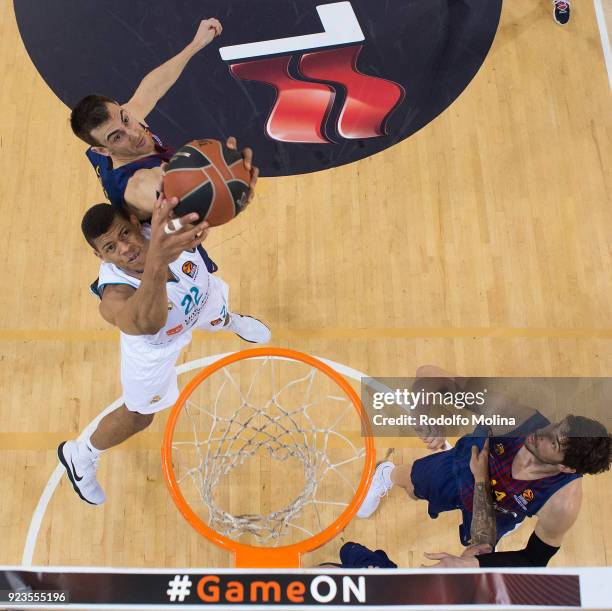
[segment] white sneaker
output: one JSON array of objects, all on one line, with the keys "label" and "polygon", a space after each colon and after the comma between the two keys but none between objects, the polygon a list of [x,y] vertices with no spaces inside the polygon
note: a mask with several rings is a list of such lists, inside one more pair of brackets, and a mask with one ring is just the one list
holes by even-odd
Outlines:
[{"label": "white sneaker", "polygon": [[386,495],[393,485],[390,479],[390,471],[396,467],[392,462],[388,461],[380,464],[376,469],[366,496],[361,506],[357,512],[358,518],[368,518],[375,512],[379,505],[382,497]]},{"label": "white sneaker", "polygon": [[105,495],[96,478],[96,472],[99,458],[87,449],[85,453],[87,457],[80,456],[78,442],[72,441],[67,441],[60,444],[57,451],[58,457],[65,469],[74,489],[82,500],[94,505],[102,504],[105,500]]},{"label": "white sneaker", "polygon": [[264,324],[255,318],[234,313],[230,313],[230,321],[226,328],[231,330],[242,339],[248,342],[255,343],[268,343],[271,338],[271,330]]}]

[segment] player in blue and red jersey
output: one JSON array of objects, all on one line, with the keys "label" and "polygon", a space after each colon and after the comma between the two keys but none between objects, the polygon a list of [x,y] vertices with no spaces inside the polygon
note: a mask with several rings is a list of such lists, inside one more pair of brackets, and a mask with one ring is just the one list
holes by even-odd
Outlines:
[{"label": "player in blue and red jersey", "polygon": [[[123,104],[105,96],[95,94],[86,96],[73,109],[71,115],[71,126],[74,134],[90,146],[86,154],[102,184],[106,196],[112,205],[144,221],[150,218],[162,180],[162,164],[170,159],[174,151],[150,130],[145,120],[157,103],[180,76],[190,59],[222,32],[222,26],[217,19],[206,19],[201,22],[193,39],[182,51],[146,75],[137,88],[130,100]],[[258,170],[252,166],[252,151],[246,148],[243,153],[246,168],[252,172],[251,188],[255,186]],[[236,149],[235,139],[230,138],[227,145]]]},{"label": "player in blue and red jersey", "polygon": [[[516,422],[516,426],[478,427],[473,434],[460,438],[455,447],[400,466],[387,461],[378,466],[368,493],[357,515],[366,519],[376,510],[382,497],[395,485],[403,487],[411,498],[427,500],[429,515],[434,518],[443,511],[461,510],[464,522],[460,527],[460,538],[463,545],[470,546],[470,529],[473,518],[475,481],[470,466],[473,446],[480,451],[488,438],[488,499],[494,509],[496,535],[494,541],[513,530],[527,517],[538,516],[536,527],[525,549],[514,552],[496,552],[458,557],[447,554],[438,555],[443,567],[545,566],[559,548],[565,534],[574,523],[580,510],[582,495],[582,475],[605,472],[611,467],[611,437],[605,427],[598,422],[582,416],[569,416],[553,424],[539,412],[501,395],[490,393],[484,406],[468,408],[486,416],[513,417]],[[469,380],[454,377],[439,368],[427,366],[417,370],[418,387],[433,391],[462,392],[469,390]],[[432,451],[441,449],[446,442],[443,429],[424,432],[422,437]]]}]

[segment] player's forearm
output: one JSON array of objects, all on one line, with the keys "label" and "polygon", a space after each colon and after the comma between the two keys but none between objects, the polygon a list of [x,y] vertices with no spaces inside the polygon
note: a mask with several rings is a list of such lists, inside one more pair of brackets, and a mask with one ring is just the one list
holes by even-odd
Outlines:
[{"label": "player's forearm", "polygon": [[471,545],[477,545],[486,544],[491,546],[491,550],[495,548],[496,540],[496,529],[495,512],[491,495],[490,486],[487,481],[475,481],[473,500],[473,514],[471,526]]},{"label": "player's forearm", "polygon": [[185,68],[190,59],[198,52],[199,48],[191,43],[180,52],[153,70],[145,76],[140,85],[137,92],[138,96],[146,98],[152,107],[161,99],[177,80]]},{"label": "player's forearm", "polygon": [[505,567],[545,567],[553,556],[558,552],[559,548],[544,543],[534,532],[530,538],[526,547],[521,550],[505,552],[495,552],[488,554],[483,554],[476,556],[480,567],[486,568]]},{"label": "player's forearm", "polygon": [[157,199],[158,193],[162,188],[162,171],[160,166],[155,168],[142,169],[135,173],[128,181],[125,192],[124,199],[131,213],[133,213],[141,220],[146,220],[151,218],[154,206]]},{"label": "player's forearm", "polygon": [[168,310],[168,304],[166,286],[168,270],[167,265],[159,263],[154,256],[149,256],[143,274],[140,285],[129,301],[129,305],[126,314],[129,318],[132,326],[138,334],[149,335],[157,333],[166,323]]}]

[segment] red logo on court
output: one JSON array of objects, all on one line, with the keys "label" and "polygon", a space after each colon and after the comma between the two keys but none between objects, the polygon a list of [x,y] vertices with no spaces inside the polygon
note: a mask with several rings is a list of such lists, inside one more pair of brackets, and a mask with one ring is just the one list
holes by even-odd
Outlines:
[{"label": "red logo on court", "polygon": [[[364,41],[364,36],[351,4],[345,1],[317,6],[317,11],[324,28],[322,33],[236,45],[220,48],[221,58],[230,62],[230,71],[237,78],[248,81],[257,81],[272,86],[276,91],[276,99],[265,126],[266,135],[282,142],[327,144],[332,142],[325,132],[329,114],[339,93],[345,93],[337,123],[337,133],[344,139],[363,139],[387,135],[385,127],[388,118],[404,98],[404,87],[392,81],[364,74],[357,69],[357,61],[364,44],[309,51],[298,56],[297,73],[300,78],[291,75],[290,70],[293,54],[286,53]],[[252,59],[259,56],[281,54],[263,59]],[[251,58],[245,62],[232,62],[246,58]]]}]

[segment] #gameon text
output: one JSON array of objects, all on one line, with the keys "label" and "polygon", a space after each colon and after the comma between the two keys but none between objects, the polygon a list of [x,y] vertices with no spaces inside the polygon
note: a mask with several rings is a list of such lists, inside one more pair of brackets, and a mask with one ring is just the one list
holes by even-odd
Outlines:
[{"label": "#gameon text", "polygon": [[419,391],[414,391],[407,389],[395,389],[397,390],[384,392],[374,392],[372,396],[372,407],[375,409],[382,409],[386,406],[395,405],[407,407],[410,409],[415,409],[419,405],[425,406],[434,405],[454,406],[458,409],[474,406],[484,406],[487,390],[476,392],[439,392],[421,390]]},{"label": "#gameon text", "polygon": [[243,602],[256,603],[278,602],[289,603],[303,603],[307,594],[316,603],[349,602],[366,603],[366,581],[362,575],[354,578],[346,576],[337,579],[324,575],[317,576],[308,583],[297,580],[282,584],[275,580],[261,581],[253,581],[249,583],[233,580],[222,583],[220,577],[213,575],[206,575],[199,580],[197,586],[197,596],[204,603],[239,603]]}]

